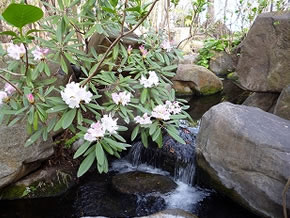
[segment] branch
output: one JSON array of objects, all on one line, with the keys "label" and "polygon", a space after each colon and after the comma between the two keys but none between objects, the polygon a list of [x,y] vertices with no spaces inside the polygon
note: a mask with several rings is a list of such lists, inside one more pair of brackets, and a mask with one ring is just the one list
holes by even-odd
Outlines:
[{"label": "branch", "polygon": [[[88,78],[83,81],[82,86],[85,86],[97,73],[103,63],[110,52],[119,41],[124,37],[135,31],[144,21],[149,15],[152,11],[154,7],[159,0],[155,0],[151,6],[147,14],[137,23],[135,27],[134,27],[130,30],[124,33],[120,32],[122,33],[117,37],[106,51],[102,58],[98,64],[96,69],[93,73],[88,76]],[[126,8],[126,2],[125,4],[123,18],[123,20],[121,29],[124,31],[125,18],[126,14],[125,12]]]},{"label": "branch", "polygon": [[7,82],[8,83],[16,89],[14,90],[18,90],[16,91],[21,95],[23,95],[23,93],[17,86],[12,83],[7,79],[3,76],[1,75],[0,74],[0,78]]},{"label": "branch", "polygon": [[10,74],[14,76],[22,76],[25,74],[18,74],[2,68],[0,68],[0,71],[2,71]]},{"label": "branch", "polygon": [[124,33],[124,28],[126,16],[126,12],[128,0],[125,0],[124,9],[123,18],[121,26],[121,35],[125,34]]},{"label": "branch", "polygon": [[23,43],[26,53],[26,66],[25,75],[27,75],[29,65],[28,58],[28,51],[27,47],[25,43]]}]

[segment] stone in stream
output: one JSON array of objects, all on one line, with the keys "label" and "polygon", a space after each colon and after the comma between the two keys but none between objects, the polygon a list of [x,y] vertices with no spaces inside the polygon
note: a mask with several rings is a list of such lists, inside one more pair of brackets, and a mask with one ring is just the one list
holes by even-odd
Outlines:
[{"label": "stone in stream", "polygon": [[209,95],[214,94],[221,91],[223,89],[223,85],[221,80],[212,72],[204,67],[193,64],[179,64],[178,67],[177,72],[174,78],[172,79],[173,83],[173,87],[177,92],[179,94],[191,95],[195,93],[201,94],[202,95]]},{"label": "stone in stream", "polygon": [[274,114],[283,118],[286,119],[290,120],[290,85],[288,85],[288,86],[284,88],[277,101],[277,103],[274,109]]},{"label": "stone in stream", "polygon": [[277,93],[258,93],[256,92],[252,94],[243,102],[243,105],[248,106],[256,107],[261,109],[267,112],[273,112],[274,108],[275,105],[279,96],[279,94]]},{"label": "stone in stream", "polygon": [[286,85],[290,83],[290,64],[289,60],[290,52],[289,48],[290,46],[290,11],[280,12],[263,13],[259,15],[241,45],[240,56],[236,72],[238,73],[240,84],[249,90],[257,92],[281,92]]},{"label": "stone in stream", "polygon": [[167,209],[165,210],[148,216],[140,217],[143,218],[198,218],[198,217],[192,214],[180,209]]},{"label": "stone in stream", "polygon": [[[263,111],[258,108],[236,105],[229,103],[221,103],[208,111],[202,118],[200,131],[197,137],[197,149],[196,153],[198,165],[205,174],[204,181],[237,202],[257,213],[267,217],[283,218],[282,201],[282,191],[290,175],[290,121],[281,118],[272,114]],[[290,197],[288,193],[287,200],[288,214],[290,211]]]},{"label": "stone in stream", "polygon": [[135,171],[133,172],[129,172],[113,176],[112,183],[114,189],[121,193],[126,194],[146,194],[156,192],[163,193],[167,193],[174,190],[177,186],[177,184],[172,180],[168,177],[161,175],[157,174],[153,174],[144,172]]}]

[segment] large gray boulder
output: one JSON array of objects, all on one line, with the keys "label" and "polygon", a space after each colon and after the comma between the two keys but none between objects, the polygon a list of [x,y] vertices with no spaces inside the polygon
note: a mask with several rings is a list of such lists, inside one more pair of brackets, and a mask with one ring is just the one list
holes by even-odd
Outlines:
[{"label": "large gray boulder", "polygon": [[227,53],[224,51],[220,52],[216,52],[212,58],[210,60],[209,69],[218,76],[225,76],[235,70],[235,65],[232,56]]},{"label": "large gray boulder", "polygon": [[0,140],[1,138],[0,147],[0,188],[1,188],[18,180],[37,168],[39,167],[41,162],[51,156],[54,153],[52,139],[50,138],[45,142],[39,140],[34,143],[28,147],[24,147],[25,140],[29,137],[26,132],[26,126],[20,123],[12,127],[8,127],[3,125],[0,126]]},{"label": "large gray boulder", "polygon": [[290,63],[289,59],[290,53],[290,12],[275,12],[271,13],[265,13],[258,16],[244,41],[242,42],[239,61],[236,71],[239,77],[241,85],[252,91],[261,92],[281,92],[286,85],[290,83]]},{"label": "large gray boulder", "polygon": [[257,107],[267,112],[273,112],[274,108],[275,105],[279,96],[279,94],[277,93],[256,93],[258,92],[251,94],[243,103],[243,105],[248,106]]},{"label": "large gray boulder", "polygon": [[277,103],[274,109],[274,114],[283,118],[286,119],[290,120],[290,85],[288,85],[288,86],[284,88],[277,101]]},{"label": "large gray boulder", "polygon": [[[203,117],[201,123],[200,131],[197,137],[197,162],[202,171],[206,173],[210,182],[219,190],[241,204],[249,208],[253,211],[267,217],[283,218],[282,201],[282,191],[290,175],[290,121],[286,120],[274,115],[253,107],[234,105],[230,103],[221,103],[208,111]],[[287,201],[288,211],[290,211],[290,196],[288,195]]]},{"label": "large gray boulder", "polygon": [[178,67],[177,72],[175,76],[172,80],[173,80],[173,87],[177,92],[182,94],[183,93],[192,91],[192,93],[196,92],[202,95],[209,95],[214,94],[221,91],[223,89],[223,85],[221,80],[212,72],[204,67],[193,64],[179,64]]}]

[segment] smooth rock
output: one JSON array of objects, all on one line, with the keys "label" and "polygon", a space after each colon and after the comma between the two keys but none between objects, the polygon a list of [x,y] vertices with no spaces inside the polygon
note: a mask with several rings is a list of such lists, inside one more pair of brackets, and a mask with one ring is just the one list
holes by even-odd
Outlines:
[{"label": "smooth rock", "polygon": [[[230,103],[221,103],[208,111],[203,117],[201,123],[200,131],[197,137],[197,164],[208,177],[205,182],[211,183],[216,189],[232,198],[232,199],[259,214],[268,217],[283,218],[282,201],[282,191],[290,175],[290,121],[286,120],[274,115],[253,107],[234,105]],[[288,211],[290,211],[290,197],[288,194],[287,201]]]},{"label": "smooth rock", "polygon": [[24,147],[25,140],[29,137],[26,132],[26,125],[20,123],[13,126],[14,127],[9,127],[2,125],[0,127],[0,137],[1,141],[0,152],[0,188],[1,188],[18,180],[26,175],[40,166],[41,161],[45,160],[53,154],[53,143],[51,137],[45,142],[39,140],[34,143],[28,147]]},{"label": "smooth rock", "polygon": [[288,85],[288,86],[284,88],[277,101],[277,103],[274,109],[274,114],[283,118],[286,119],[290,120],[290,85]]},{"label": "smooth rock", "polygon": [[258,92],[251,94],[243,103],[243,105],[248,106],[256,107],[261,109],[267,112],[271,112],[271,110],[275,105],[279,96],[279,94],[277,93],[256,93]]},{"label": "smooth rock", "polygon": [[144,216],[140,218],[198,218],[198,217],[190,213],[180,209],[167,209],[165,210],[148,216]]},{"label": "smooth rock", "polygon": [[216,52],[212,58],[210,60],[209,69],[218,76],[225,76],[235,70],[234,62],[231,56],[225,52],[223,51],[221,52]]},{"label": "smooth rock", "polygon": [[113,177],[112,182],[114,189],[121,193],[126,194],[144,194],[156,192],[163,193],[167,193],[173,190],[177,187],[177,185],[174,181],[167,177],[162,175],[157,174],[153,174],[144,172],[135,171],[133,172],[129,172],[121,174],[119,174]]},{"label": "smooth rock", "polygon": [[237,71],[241,85],[249,90],[257,92],[281,92],[286,85],[290,83],[290,64],[289,60],[290,52],[290,11],[280,12],[265,13],[258,16],[243,42],[241,46],[239,62],[238,61]]},{"label": "smooth rock", "polygon": [[196,53],[192,53],[194,54],[186,55],[184,56],[182,60],[179,60],[179,64],[194,64],[197,60],[198,54]]},{"label": "smooth rock", "polygon": [[177,81],[179,85],[185,84],[186,87],[188,87],[195,92],[197,92],[200,94],[205,95],[209,95],[214,94],[222,90],[223,89],[223,85],[221,80],[213,73],[204,67],[193,64],[179,64],[178,67],[176,75],[172,80],[173,80],[173,87],[177,92],[182,91],[180,92],[184,91],[177,86],[176,85],[176,81]]}]

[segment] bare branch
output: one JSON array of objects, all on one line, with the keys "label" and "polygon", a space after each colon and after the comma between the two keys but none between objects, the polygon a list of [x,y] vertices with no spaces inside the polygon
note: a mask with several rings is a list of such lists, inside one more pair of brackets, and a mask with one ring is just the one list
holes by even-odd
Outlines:
[{"label": "bare branch", "polygon": [[26,66],[25,75],[27,75],[28,70],[29,66],[28,55],[28,51],[27,47],[25,43],[23,43],[25,49],[26,55],[25,53],[26,59]]},{"label": "bare branch", "polygon": [[1,75],[0,74],[0,78],[7,82],[8,83],[15,88],[16,91],[21,95],[23,95],[23,93],[17,86],[12,83],[7,79],[3,76]]},{"label": "bare branch", "polygon": [[[119,41],[124,37],[135,31],[144,21],[149,15],[152,11],[154,7],[159,0],[155,0],[152,4],[147,14],[130,30],[124,33],[121,32],[121,33],[113,42],[106,51],[102,58],[98,64],[96,69],[93,73],[88,76],[88,78],[83,81],[82,86],[85,86],[97,73],[103,63],[110,52]],[[125,19],[126,13],[125,14],[126,6],[126,2],[125,4],[123,18],[122,29],[124,30]]]},{"label": "bare branch", "polygon": [[14,76],[22,76],[25,74],[18,74],[2,68],[0,68],[0,71],[2,71],[10,74]]}]

